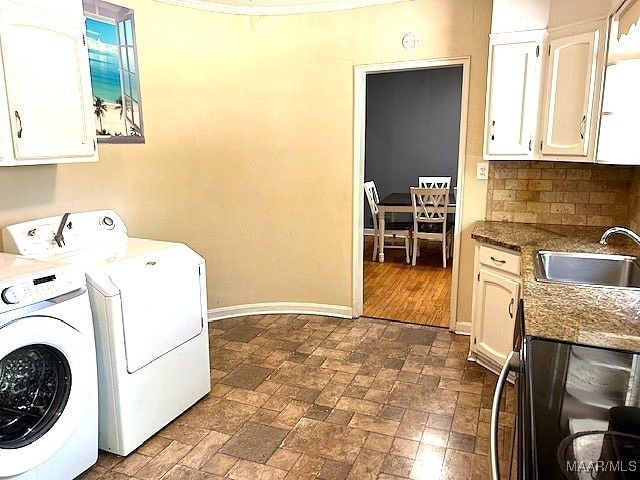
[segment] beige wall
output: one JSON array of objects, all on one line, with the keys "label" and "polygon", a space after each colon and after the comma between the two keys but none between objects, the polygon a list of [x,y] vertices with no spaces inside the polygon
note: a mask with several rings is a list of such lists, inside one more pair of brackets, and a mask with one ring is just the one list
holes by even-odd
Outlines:
[{"label": "beige wall", "polygon": [[[0,170],[0,225],[76,210],[114,208],[124,217],[131,235],[185,242],[207,259],[209,308],[264,302],[304,302],[348,306],[352,303],[353,65],[462,56],[471,56],[470,89],[459,301],[459,320],[468,321],[470,316],[474,248],[469,235],[474,221],[484,218],[486,184],[475,180],[476,163],[481,155],[488,36],[491,14],[491,0],[423,0],[330,13],[276,17],[250,17],[211,13],[144,0],[121,2],[135,9],[146,141],[144,145],[99,145],[100,160],[97,164],[23,167]],[[422,46],[412,53],[402,49],[401,38],[411,30],[422,35]]]}]

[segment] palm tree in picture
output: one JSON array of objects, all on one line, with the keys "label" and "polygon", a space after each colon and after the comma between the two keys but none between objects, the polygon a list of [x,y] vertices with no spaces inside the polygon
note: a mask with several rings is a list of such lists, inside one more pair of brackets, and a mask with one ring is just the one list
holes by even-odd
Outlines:
[{"label": "palm tree in picture", "polygon": [[94,111],[95,116],[98,118],[100,125],[100,132],[103,132],[102,122],[102,118],[107,111],[107,106],[102,97],[96,96],[94,100],[94,104],[93,105],[95,110]]},{"label": "palm tree in picture", "polygon": [[123,112],[123,101],[122,96],[120,96],[116,99],[115,104],[116,102],[115,110],[119,111],[119,115],[121,119],[122,118]]}]

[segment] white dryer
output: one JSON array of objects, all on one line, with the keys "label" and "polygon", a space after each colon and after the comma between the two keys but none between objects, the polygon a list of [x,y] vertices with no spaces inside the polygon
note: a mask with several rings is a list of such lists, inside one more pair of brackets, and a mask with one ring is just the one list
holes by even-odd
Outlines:
[{"label": "white dryer", "polygon": [[51,264],[0,253],[0,479],[25,480],[71,480],[96,462],[98,450],[98,401],[96,375],[96,360],[93,324],[83,272],[69,265],[55,266]]},{"label": "white dryer", "polygon": [[81,266],[85,270],[95,329],[98,367],[99,419],[99,448],[121,455],[127,455],[210,391],[209,354],[207,320],[205,263],[201,257],[183,244],[142,239],[128,238],[126,225],[114,211],[105,210],[69,214],[13,225],[3,229],[4,250],[47,261],[68,262]]}]

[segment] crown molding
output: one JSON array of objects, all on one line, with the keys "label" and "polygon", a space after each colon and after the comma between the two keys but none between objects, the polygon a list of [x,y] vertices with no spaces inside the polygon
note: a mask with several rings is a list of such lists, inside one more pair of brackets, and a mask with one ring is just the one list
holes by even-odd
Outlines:
[{"label": "crown molding", "polygon": [[226,14],[258,16],[273,15],[287,15],[317,13],[346,10],[372,6],[405,2],[414,0],[338,0],[312,3],[312,0],[308,3],[303,3],[287,5],[241,5],[204,0],[153,0],[157,2],[178,6]]}]

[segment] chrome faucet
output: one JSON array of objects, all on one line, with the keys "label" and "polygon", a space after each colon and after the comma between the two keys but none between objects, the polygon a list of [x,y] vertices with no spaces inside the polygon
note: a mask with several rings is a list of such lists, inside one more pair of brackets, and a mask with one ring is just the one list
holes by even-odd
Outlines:
[{"label": "chrome faucet", "polygon": [[620,226],[614,226],[607,229],[603,234],[600,240],[600,244],[607,245],[607,242],[610,235],[618,233],[623,234],[627,236],[633,240],[640,246],[640,236],[628,228]]}]

